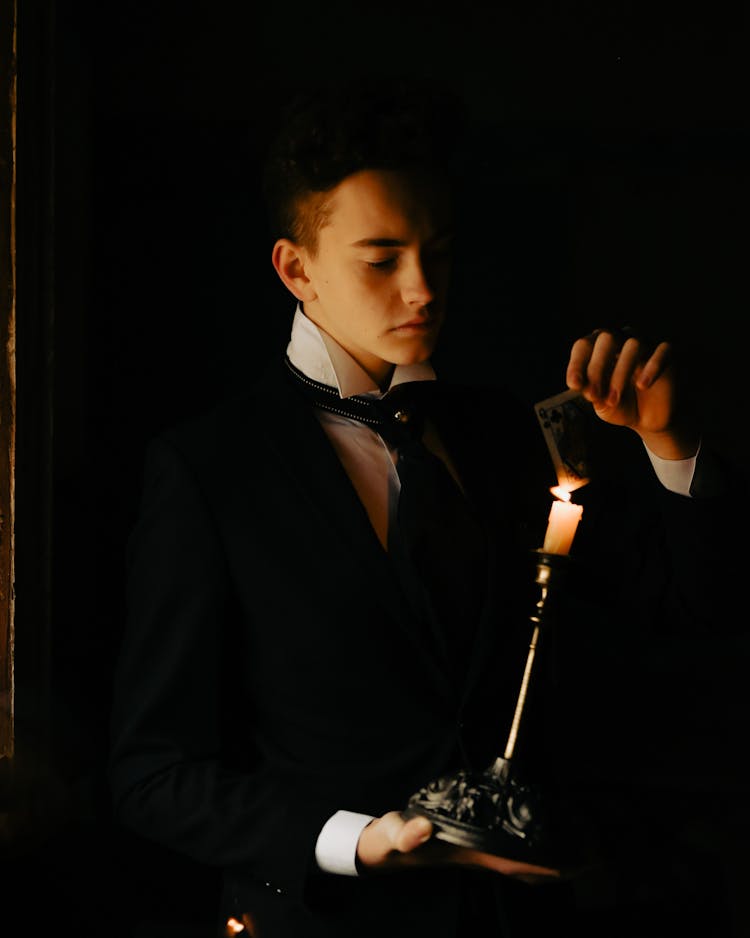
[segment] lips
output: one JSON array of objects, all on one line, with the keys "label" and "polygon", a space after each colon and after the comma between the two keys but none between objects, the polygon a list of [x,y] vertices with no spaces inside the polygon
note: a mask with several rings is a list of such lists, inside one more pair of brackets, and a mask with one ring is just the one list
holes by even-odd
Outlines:
[{"label": "lips", "polygon": [[424,329],[429,328],[435,325],[438,317],[429,315],[412,319],[406,322],[393,327],[395,330],[404,329]]}]

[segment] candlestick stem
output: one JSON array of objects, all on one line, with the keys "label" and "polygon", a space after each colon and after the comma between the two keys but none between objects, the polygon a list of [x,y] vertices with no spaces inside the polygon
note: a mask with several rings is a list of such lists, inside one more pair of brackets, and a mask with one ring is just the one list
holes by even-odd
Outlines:
[{"label": "candlestick stem", "polygon": [[534,625],[518,696],[510,729],[503,756],[502,762],[509,761],[513,758],[517,736],[526,701],[544,614],[546,603],[548,599],[552,560],[548,553],[541,550],[538,557],[535,581],[540,587],[540,595],[529,618]]},{"label": "candlestick stem", "polygon": [[513,758],[517,735],[526,699],[531,673],[533,666],[540,629],[538,623],[534,628],[530,644],[523,676],[515,709],[510,731],[504,752],[504,759],[509,760]]}]

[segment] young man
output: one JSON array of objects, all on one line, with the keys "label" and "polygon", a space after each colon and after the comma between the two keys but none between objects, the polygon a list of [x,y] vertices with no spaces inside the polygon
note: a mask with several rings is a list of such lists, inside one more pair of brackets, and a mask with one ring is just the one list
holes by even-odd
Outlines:
[{"label": "young man", "polygon": [[[411,794],[431,780],[462,767],[485,768],[500,752],[518,685],[531,583],[528,551],[541,546],[554,476],[535,416],[513,406],[489,380],[478,390],[444,387],[430,364],[447,312],[455,213],[454,124],[444,102],[422,87],[381,83],[309,95],[288,112],[269,155],[265,184],[273,229],[272,265],[296,302],[288,349],[279,351],[241,399],[159,436],[148,449],[141,516],[131,538],[128,591],[129,619],[119,661],[112,726],[111,778],[117,815],[126,827],[225,873],[223,920],[232,915],[255,938],[444,938],[533,934],[544,904],[563,915],[555,871],[435,840],[429,821],[400,814]],[[649,602],[640,624],[676,610],[710,621],[711,545],[722,517],[723,497],[692,499],[700,435],[681,408],[667,343],[651,348],[636,337],[599,329],[572,343],[566,383],[583,394],[603,422],[630,428],[646,445],[641,457],[652,484],[624,506],[589,488],[576,549],[585,563],[594,561],[605,537],[619,573],[610,604]],[[410,554],[399,504],[417,457],[399,435],[408,422],[418,423],[418,436],[447,469],[468,513],[466,520],[447,519],[448,496],[429,511],[431,527],[421,545],[428,553],[449,524],[456,551],[443,544],[426,560]],[[424,413],[398,396],[404,389],[420,392]],[[498,407],[504,416],[501,459],[495,457]],[[539,747],[547,753],[554,731],[540,734]],[[422,583],[437,567],[439,584]]]}]

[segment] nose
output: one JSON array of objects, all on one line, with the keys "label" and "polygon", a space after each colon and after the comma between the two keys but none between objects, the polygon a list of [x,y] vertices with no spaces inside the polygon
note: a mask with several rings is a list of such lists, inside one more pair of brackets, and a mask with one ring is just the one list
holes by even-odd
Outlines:
[{"label": "nose", "polygon": [[436,293],[433,283],[433,277],[429,273],[423,260],[416,256],[412,262],[405,266],[402,288],[402,295],[404,300],[408,305],[425,306],[434,301]]}]

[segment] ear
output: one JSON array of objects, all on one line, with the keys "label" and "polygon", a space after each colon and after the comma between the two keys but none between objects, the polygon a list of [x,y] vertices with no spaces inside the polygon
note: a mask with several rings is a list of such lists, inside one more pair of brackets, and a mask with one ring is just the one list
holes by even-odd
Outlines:
[{"label": "ear", "polygon": [[272,263],[281,280],[290,292],[300,301],[310,302],[316,299],[317,295],[306,272],[307,254],[305,250],[290,239],[282,238],[275,242],[272,253]]}]

